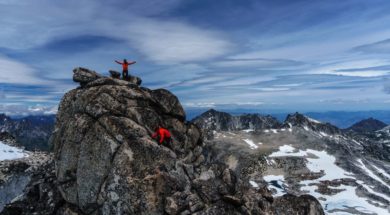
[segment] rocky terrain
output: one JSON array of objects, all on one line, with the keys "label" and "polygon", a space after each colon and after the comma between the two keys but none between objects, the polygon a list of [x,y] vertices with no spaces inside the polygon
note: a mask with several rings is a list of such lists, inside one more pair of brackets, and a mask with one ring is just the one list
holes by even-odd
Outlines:
[{"label": "rocky terrain", "polygon": [[[242,157],[238,154],[220,148],[203,141],[202,132],[193,124],[185,120],[185,113],[176,96],[164,89],[152,90],[138,86],[139,81],[129,82],[102,76],[92,71],[78,67],[74,71],[74,81],[79,82],[81,86],[67,93],[61,101],[53,135],[51,139],[54,146],[54,164],[49,162],[34,174],[24,193],[5,207],[1,214],[183,214],[317,214],[324,214],[321,206],[317,199],[309,195],[287,195],[279,197],[273,197],[265,182],[254,187],[248,179],[254,174],[262,174],[267,167],[265,156]],[[157,125],[161,125],[172,131],[173,143],[170,148],[158,144],[150,136]]]},{"label": "rocky terrain", "polygon": [[[282,125],[271,128],[249,130],[231,129],[212,131],[213,137],[208,139],[207,144],[219,149],[222,153],[227,150],[230,156],[239,157],[239,161],[249,158],[257,157],[262,158],[262,169],[252,171],[248,179],[253,187],[258,188],[267,183],[274,197],[290,194],[298,195],[305,194],[310,194],[318,198],[327,214],[390,214],[390,165],[389,161],[390,153],[390,133],[388,127],[369,133],[345,132],[328,123],[323,123],[300,114],[296,113],[288,115]],[[201,126],[215,116],[208,115],[203,118],[204,123],[200,123],[199,118],[193,121]],[[216,128],[220,125],[211,125]]]},{"label": "rocky terrain", "polygon": [[212,132],[219,131],[229,131],[248,130],[268,129],[282,126],[277,119],[269,115],[265,116],[257,114],[245,114],[237,116],[234,116],[228,113],[222,112],[217,111],[211,108],[210,110],[193,119],[192,122],[196,124],[202,131],[208,139],[213,137]]},{"label": "rocky terrain", "polygon": [[14,199],[20,195],[22,195],[25,188],[29,182],[31,182],[32,175],[35,174],[38,169],[40,169],[43,164],[52,160],[51,156],[49,154],[41,152],[32,152],[26,151],[19,147],[16,141],[13,136],[4,132],[0,134],[0,212],[6,204],[9,203]]},{"label": "rocky terrain", "polygon": [[15,137],[17,142],[22,146],[28,150],[32,151],[37,150],[49,151],[50,149],[48,142],[54,127],[55,115],[35,116],[29,116],[17,119],[14,119],[3,114],[0,114],[0,132],[6,132],[10,134]]}]

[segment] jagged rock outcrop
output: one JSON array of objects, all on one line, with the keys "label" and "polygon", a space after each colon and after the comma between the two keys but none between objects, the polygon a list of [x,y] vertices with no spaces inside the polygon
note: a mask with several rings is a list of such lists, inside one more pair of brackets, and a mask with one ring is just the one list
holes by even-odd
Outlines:
[{"label": "jagged rock outcrop", "polygon": [[212,136],[212,131],[233,131],[244,130],[248,129],[255,130],[277,128],[281,126],[277,119],[269,115],[264,116],[257,114],[243,114],[238,116],[234,116],[228,113],[218,111],[211,109],[198,116],[191,121],[198,126],[206,135],[210,139]]},{"label": "jagged rock outcrop", "polygon": [[288,114],[284,123],[282,127],[288,128],[294,126],[301,127],[307,129],[308,129],[319,132],[323,132],[327,134],[331,134],[332,135],[341,133],[340,129],[333,125],[329,123],[323,123],[316,120],[310,118],[304,115],[299,113],[294,113],[296,114]]},{"label": "jagged rock outcrop", "polygon": [[[164,89],[151,90],[125,81],[102,76],[86,69],[79,68],[74,70],[74,80],[80,83],[80,87],[69,92],[64,96],[59,107],[55,129],[52,138],[55,156],[55,179],[41,183],[49,189],[45,193],[60,193],[62,200],[51,200],[58,214],[227,214],[280,214],[279,211],[293,211],[288,204],[275,204],[267,188],[253,189],[246,178],[252,170],[223,159],[202,141],[202,135],[197,126],[185,120],[185,112],[176,96]],[[285,198],[303,202],[298,206],[294,206],[296,214],[324,214],[317,200],[291,197],[281,197],[280,202]],[[172,132],[173,143],[170,148],[158,144],[150,137],[157,125],[165,127]],[[23,206],[34,207],[30,197],[17,203],[22,206],[12,205],[6,206],[14,211]],[[32,214],[33,212],[19,212],[15,214]],[[50,207],[39,210],[51,211]],[[43,180],[52,176],[46,176]]]}]

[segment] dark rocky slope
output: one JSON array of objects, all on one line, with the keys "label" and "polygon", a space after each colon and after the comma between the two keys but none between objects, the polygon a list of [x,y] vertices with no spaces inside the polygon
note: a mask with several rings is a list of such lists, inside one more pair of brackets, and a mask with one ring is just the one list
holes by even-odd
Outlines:
[{"label": "dark rocky slope", "polygon": [[29,116],[18,119],[13,119],[3,114],[0,114],[0,131],[9,133],[16,138],[17,142],[26,149],[31,151],[34,150],[38,150],[49,151],[50,149],[48,142],[53,130],[55,118],[55,115],[33,116]]},{"label": "dark rocky slope", "polygon": [[275,118],[269,115],[265,116],[258,114],[244,114],[236,116],[229,114],[229,113],[217,111],[213,109],[210,109],[199,116],[195,118],[191,121],[199,127],[209,140],[213,135],[212,134],[213,131],[228,131],[251,130],[255,130],[266,129],[277,128],[281,126],[280,122]]},{"label": "dark rocky slope", "polygon": [[373,118],[369,118],[364,120],[363,120],[356,123],[350,127],[345,130],[349,131],[353,131],[359,133],[364,133],[373,132],[382,129],[388,125],[383,122]]},{"label": "dark rocky slope", "polygon": [[[30,184],[24,195],[6,207],[2,214],[100,214],[274,214],[324,214],[318,200],[310,196],[296,196],[288,195],[274,199],[266,187],[256,189],[249,185],[247,177],[252,167],[261,168],[261,157],[248,158],[251,164],[226,160],[228,152],[222,155],[211,146],[204,143],[200,130],[193,124],[185,121],[185,113],[177,97],[165,89],[152,90],[141,87],[134,83],[101,76],[94,72],[78,67],[74,72],[74,80],[82,86],[70,91],[63,98],[60,105],[55,128],[52,138],[55,154],[55,167],[49,165],[47,175],[37,174],[37,180]],[[150,136],[157,125],[162,125],[170,130],[173,135],[173,144],[171,149],[157,144]]]}]

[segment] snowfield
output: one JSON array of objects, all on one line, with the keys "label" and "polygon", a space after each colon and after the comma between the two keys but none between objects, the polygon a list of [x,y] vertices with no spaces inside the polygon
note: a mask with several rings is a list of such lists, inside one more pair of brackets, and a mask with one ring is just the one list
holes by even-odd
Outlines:
[{"label": "snowfield", "polygon": [[[354,209],[364,214],[375,214],[379,215],[390,214],[389,210],[370,204],[369,199],[357,195],[357,187],[352,186],[342,185],[329,188],[340,189],[344,191],[331,195],[322,194],[316,191],[321,181],[327,180],[331,181],[336,179],[349,178],[355,179],[354,174],[346,171],[335,164],[336,158],[325,151],[319,151],[310,149],[304,150],[298,150],[290,145],[284,145],[279,147],[279,151],[273,153],[268,157],[299,156],[306,157],[307,162],[306,166],[310,171],[315,173],[322,172],[325,174],[321,177],[313,180],[305,180],[300,182],[301,190],[315,197],[319,200],[327,214],[356,214],[352,212]],[[277,194],[273,196],[279,196],[284,194],[284,177],[280,175],[267,175],[262,178],[270,185],[269,187],[277,190]],[[370,177],[387,186],[389,186],[372,171],[366,167],[362,160],[358,159],[356,164],[367,173]],[[370,193],[381,197],[389,201],[390,197],[386,195],[376,192],[364,182],[360,180],[356,180],[357,183],[365,188]],[[383,207],[387,207],[386,206],[371,200],[370,201]],[[383,173],[385,171],[378,168],[379,167],[374,167]]]},{"label": "snowfield", "polygon": [[305,156],[308,154],[301,150],[297,151],[299,152],[294,152],[296,149],[293,147],[289,145],[284,145],[279,147],[279,151],[273,153],[268,156],[269,157],[274,157],[291,156]]},{"label": "snowfield", "polygon": [[18,148],[7,145],[0,141],[0,161],[5,160],[10,160],[22,158],[28,156],[27,154],[23,152],[23,150]]}]

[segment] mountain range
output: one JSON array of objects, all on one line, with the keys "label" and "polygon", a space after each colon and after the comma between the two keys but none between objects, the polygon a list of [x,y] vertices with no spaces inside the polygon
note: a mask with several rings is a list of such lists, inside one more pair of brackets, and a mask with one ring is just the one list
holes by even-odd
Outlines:
[{"label": "mountain range", "polygon": [[[387,124],[390,124],[390,111],[382,110],[378,110],[376,111],[336,111],[314,112],[303,112],[301,113],[307,116],[324,122],[328,122],[338,127],[343,129],[347,128],[360,121],[365,119],[372,118],[379,120]],[[270,115],[274,117],[280,121],[284,120],[290,112],[284,111],[275,112],[274,110],[245,109],[221,109],[221,111],[234,115],[251,114],[262,113],[266,115]],[[200,115],[208,110],[203,108],[186,108],[187,118],[191,120]]]},{"label": "mountain range", "polygon": [[55,119],[55,115],[29,116],[24,117],[20,118],[12,118],[4,114],[0,114],[0,132],[6,132],[10,134],[15,137],[16,141],[22,146],[31,151],[38,150],[49,151],[50,149],[48,142],[54,127]]},{"label": "mountain range", "polygon": [[[346,129],[341,129],[329,123],[324,123],[299,113],[289,114],[282,123],[275,122],[272,126],[261,126],[255,127],[249,122],[244,126],[227,127],[222,125],[235,125],[235,120],[241,116],[232,116],[227,113],[210,110],[192,120],[199,127],[205,130],[212,129],[207,137],[209,144],[220,149],[220,153],[227,153],[241,158],[265,156],[266,169],[253,173],[250,179],[252,186],[257,187],[265,180],[273,192],[273,196],[282,196],[286,194],[293,194],[297,195],[310,194],[319,199],[326,213],[357,214],[388,214],[390,209],[390,127],[384,123],[371,118],[361,121]],[[269,118],[269,116],[254,115],[264,120]]]}]

